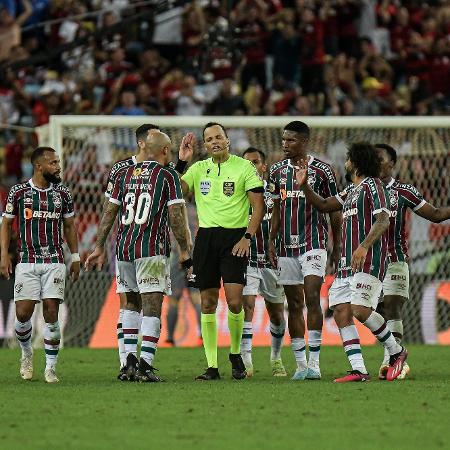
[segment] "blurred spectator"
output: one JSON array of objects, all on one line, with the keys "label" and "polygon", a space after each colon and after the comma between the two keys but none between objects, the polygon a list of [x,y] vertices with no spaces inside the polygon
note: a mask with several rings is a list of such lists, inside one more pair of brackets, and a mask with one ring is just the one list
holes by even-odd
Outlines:
[{"label": "blurred spectator", "polygon": [[202,115],[204,110],[205,104],[205,99],[203,94],[199,90],[196,84],[195,78],[191,76],[186,76],[183,81],[181,90],[176,98],[176,104],[175,111],[176,115],[184,116],[188,115],[193,116],[197,116]]},{"label": "blurred spectator", "polygon": [[21,41],[21,27],[31,15],[33,10],[32,6],[29,0],[22,0],[22,3],[24,10],[19,16],[15,17],[15,10],[14,5],[10,4],[8,8],[0,4],[0,62],[4,60],[9,56],[11,48],[20,45]]},{"label": "blurred spectator", "polygon": [[222,81],[221,87],[218,96],[214,98],[208,109],[207,113],[213,115],[240,115],[245,113],[246,109],[242,96],[237,93],[237,86],[230,77]]},{"label": "blurred spectator", "polygon": [[145,115],[145,111],[140,107],[136,106],[136,95],[133,91],[125,90],[120,94],[120,101],[118,106],[113,109],[112,114],[117,115]]}]

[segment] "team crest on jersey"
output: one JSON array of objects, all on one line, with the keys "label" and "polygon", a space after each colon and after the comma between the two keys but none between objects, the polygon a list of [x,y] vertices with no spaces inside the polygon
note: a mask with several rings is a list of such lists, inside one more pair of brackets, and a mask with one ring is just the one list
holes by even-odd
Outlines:
[{"label": "team crest on jersey", "polygon": [[397,209],[398,203],[398,192],[394,190],[391,190],[389,194],[391,209]]},{"label": "team crest on jersey", "polygon": [[200,181],[200,191],[202,195],[206,195],[210,192],[211,186],[211,181],[207,180],[202,180],[204,181]]},{"label": "team crest on jersey", "polygon": [[11,203],[7,203],[6,207],[5,209],[6,213],[12,213],[13,211],[13,205]]},{"label": "team crest on jersey", "polygon": [[55,206],[55,207],[59,208],[61,206],[62,198],[61,200],[61,195],[59,193],[53,192],[53,202]]},{"label": "team crest on jersey", "polygon": [[223,191],[224,195],[230,197],[234,194],[235,190],[235,183],[230,181],[225,181],[227,182],[223,182]]}]

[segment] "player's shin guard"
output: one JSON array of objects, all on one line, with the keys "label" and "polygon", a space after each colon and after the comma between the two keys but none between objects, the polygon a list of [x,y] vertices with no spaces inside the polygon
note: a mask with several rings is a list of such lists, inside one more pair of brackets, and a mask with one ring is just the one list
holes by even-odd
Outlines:
[{"label": "player's shin guard", "polygon": [[252,322],[250,322],[244,321],[243,325],[243,329],[241,343],[241,352],[251,352],[252,350],[252,336],[253,338]]},{"label": "player's shin guard", "polygon": [[123,325],[124,343],[126,355],[133,354],[136,358],[137,350],[137,345],[138,337],[140,322],[140,315],[138,312],[130,310],[124,310],[123,317]]},{"label": "player's shin guard", "polygon": [[124,342],[123,325],[123,316],[124,310],[120,308],[117,326],[117,332],[118,348],[120,364],[120,367],[124,367],[126,364],[126,354]]},{"label": "player's shin guard", "polygon": [[365,326],[370,329],[375,336],[382,345],[386,348],[390,356],[401,352],[402,348],[396,341],[394,337],[387,326],[386,322],[382,316],[378,312],[373,311],[369,317],[364,323]]},{"label": "player's shin guard", "polygon": [[241,338],[243,333],[244,319],[244,311],[242,308],[241,311],[236,314],[228,310],[228,324],[230,335],[230,339],[231,343],[230,348],[230,354],[240,354],[240,350]]},{"label": "player's shin guard", "polygon": [[354,369],[364,374],[367,374],[367,370],[365,366],[364,361],[361,350],[359,335],[355,325],[352,325],[339,329],[341,337],[343,342],[344,350],[347,356],[353,371]]},{"label": "player's shin guard", "polygon": [[309,354],[308,367],[315,368],[319,368],[319,361],[321,345],[322,335],[322,330],[308,330],[308,340]]},{"label": "player's shin guard", "polygon": [[271,360],[277,360],[281,358],[281,351],[286,324],[284,319],[281,324],[277,326],[270,322],[271,344]]},{"label": "player's shin guard", "polygon": [[155,317],[150,317],[144,316],[142,320],[141,327],[142,340],[140,358],[144,359],[151,367],[153,362],[156,351],[161,329],[161,322],[159,318]]},{"label": "player's shin guard", "polygon": [[16,319],[15,324],[15,331],[16,337],[18,341],[22,351],[22,355],[31,354],[32,352],[32,343],[31,339],[32,333],[32,326],[31,321],[21,322]]},{"label": "player's shin guard", "polygon": [[217,359],[217,329],[216,314],[206,314],[202,313],[201,318],[201,330],[203,339],[203,343],[208,366],[210,368],[218,368]]},{"label": "player's shin guard", "polygon": [[44,330],[44,343],[46,359],[46,368],[54,368],[56,364],[58,356],[60,343],[61,334],[60,329],[59,322],[57,321],[53,323],[46,323]]}]

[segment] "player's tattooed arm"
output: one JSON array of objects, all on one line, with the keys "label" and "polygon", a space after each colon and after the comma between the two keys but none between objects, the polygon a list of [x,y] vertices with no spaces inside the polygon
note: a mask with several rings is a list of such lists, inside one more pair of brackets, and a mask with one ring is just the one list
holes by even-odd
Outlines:
[{"label": "player's tattooed arm", "polygon": [[434,223],[439,223],[445,220],[450,219],[450,207],[443,207],[437,208],[432,205],[426,202],[423,206],[415,211],[416,214]]},{"label": "player's tattooed arm", "polygon": [[1,257],[0,264],[0,275],[4,276],[5,278],[9,279],[12,272],[12,264],[11,259],[9,253],[9,247],[12,233],[12,229],[13,219],[3,217],[1,228],[1,233],[0,242],[1,248],[0,252]]},{"label": "player's tattooed arm", "polygon": [[118,205],[109,201],[103,214],[98,230],[97,235],[96,247],[103,248],[105,244],[106,240],[113,225],[119,209],[119,205]]},{"label": "player's tattooed arm", "polygon": [[192,247],[192,242],[190,232],[188,225],[186,207],[184,203],[176,203],[169,206],[168,210],[169,214],[170,227],[179,245],[180,249],[180,259],[184,260],[189,258],[189,253]]},{"label": "player's tattooed arm", "polygon": [[389,216],[387,212],[383,211],[377,214],[376,219],[371,228],[365,239],[360,244],[353,254],[352,257],[351,264],[353,272],[357,272],[362,270],[366,256],[368,251],[377,240],[388,230],[389,226]]}]

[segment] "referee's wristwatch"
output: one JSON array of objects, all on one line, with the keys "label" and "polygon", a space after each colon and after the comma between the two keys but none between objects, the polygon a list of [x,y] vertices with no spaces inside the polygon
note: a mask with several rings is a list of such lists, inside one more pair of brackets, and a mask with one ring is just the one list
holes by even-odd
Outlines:
[{"label": "referee's wristwatch", "polygon": [[251,233],[247,232],[244,234],[244,238],[250,241],[252,240],[252,237]]}]

